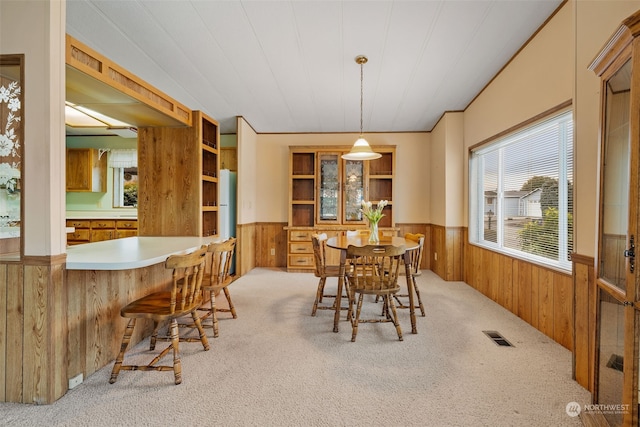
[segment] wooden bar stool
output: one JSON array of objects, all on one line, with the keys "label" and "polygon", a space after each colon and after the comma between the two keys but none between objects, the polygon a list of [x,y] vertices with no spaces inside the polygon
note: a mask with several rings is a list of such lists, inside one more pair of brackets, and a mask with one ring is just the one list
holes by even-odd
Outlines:
[{"label": "wooden bar stool", "polygon": [[[190,314],[199,333],[199,340],[206,351],[210,348],[199,318],[196,311],[202,302],[202,292],[201,288],[207,249],[204,244],[201,248],[189,254],[169,256],[165,263],[165,268],[173,270],[172,277],[172,286],[170,291],[153,293],[132,302],[121,309],[121,316],[130,319],[122,339],[121,348],[114,365],[109,382],[112,384],[116,382],[120,370],[165,371],[174,370],[175,385],[182,383],[181,364],[179,350],[179,331],[177,319]],[[140,318],[153,319],[154,327],[150,342],[150,351],[155,349],[159,327],[169,322],[170,344],[164,349],[147,365],[123,365],[125,351],[129,344],[136,322]],[[173,365],[161,365],[157,364],[173,349]]]}]

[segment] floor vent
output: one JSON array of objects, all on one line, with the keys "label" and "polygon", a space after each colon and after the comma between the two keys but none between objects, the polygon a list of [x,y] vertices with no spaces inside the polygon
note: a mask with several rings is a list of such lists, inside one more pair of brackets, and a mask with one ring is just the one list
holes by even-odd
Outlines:
[{"label": "floor vent", "polygon": [[502,336],[499,332],[495,331],[483,331],[483,333],[489,337],[496,345],[501,346],[510,347],[514,347],[509,341]]}]

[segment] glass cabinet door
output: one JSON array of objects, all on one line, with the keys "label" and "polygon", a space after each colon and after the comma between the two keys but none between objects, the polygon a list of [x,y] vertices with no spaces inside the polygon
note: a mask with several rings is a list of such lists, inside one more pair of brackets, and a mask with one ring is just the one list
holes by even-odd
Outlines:
[{"label": "glass cabinet door", "polygon": [[[596,310],[597,337],[596,346],[596,379],[594,401],[599,407],[610,426],[628,425],[637,414],[637,380],[633,383],[637,369],[634,348],[637,348],[636,319],[634,304],[637,300],[635,285],[638,268],[635,264],[636,208],[638,201],[637,185],[629,185],[637,181],[637,138],[632,133],[632,117],[637,117],[637,111],[632,110],[632,62],[628,59],[622,66],[603,80],[603,129],[601,153],[600,200],[600,211],[598,241],[597,286],[598,304]],[[606,408],[619,408],[612,411]]]},{"label": "glass cabinet door", "polygon": [[340,169],[340,162],[341,158],[339,153],[319,153],[318,172],[318,196],[317,200],[318,204],[318,217],[317,222],[326,224],[331,223],[336,224],[340,224],[340,220],[341,204],[342,200],[341,195],[341,185],[342,177]]},{"label": "glass cabinet door", "polygon": [[344,203],[344,220],[345,224],[356,223],[363,223],[363,216],[361,210],[361,204],[365,196],[365,165],[363,161],[359,160],[344,160],[345,180]]}]

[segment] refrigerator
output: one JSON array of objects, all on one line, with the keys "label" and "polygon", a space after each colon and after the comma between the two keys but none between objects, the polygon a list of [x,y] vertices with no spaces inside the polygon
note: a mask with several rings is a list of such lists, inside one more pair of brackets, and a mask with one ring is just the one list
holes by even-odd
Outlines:
[{"label": "refrigerator", "polygon": [[[236,211],[237,189],[237,173],[226,169],[219,170],[219,210],[219,236],[223,241],[231,237],[236,237]],[[235,274],[235,253],[230,272]]]}]

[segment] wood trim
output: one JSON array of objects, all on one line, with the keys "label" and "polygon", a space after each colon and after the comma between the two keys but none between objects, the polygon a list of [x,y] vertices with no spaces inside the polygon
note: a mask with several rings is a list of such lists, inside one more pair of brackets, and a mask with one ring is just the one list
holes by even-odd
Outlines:
[{"label": "wood trim", "polygon": [[62,254],[56,255],[36,256],[30,255],[24,257],[21,262],[23,265],[38,266],[55,266],[59,265],[66,264],[67,254],[66,253]]},{"label": "wood trim", "polygon": [[594,266],[595,264],[595,258],[592,256],[583,255],[576,253],[572,253],[571,256],[571,261],[575,264],[580,264],[590,266]]},{"label": "wood trim", "polygon": [[192,123],[192,111],[185,106],[158,89],[108,59],[104,56],[67,34],[66,39],[66,49],[65,60],[66,64],[86,74],[160,112],[190,127]]},{"label": "wood trim", "polygon": [[574,379],[581,385],[590,391],[594,392],[594,365],[595,343],[595,294],[596,290],[593,258],[586,256],[575,256],[578,254],[572,254],[573,266],[574,314],[573,337],[574,341],[572,367]]},{"label": "wood trim", "polygon": [[525,127],[533,124],[572,106],[572,100],[570,99],[549,109],[526,120],[515,125],[473,145],[468,148],[469,153],[482,146],[519,130]]}]

